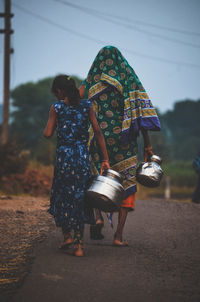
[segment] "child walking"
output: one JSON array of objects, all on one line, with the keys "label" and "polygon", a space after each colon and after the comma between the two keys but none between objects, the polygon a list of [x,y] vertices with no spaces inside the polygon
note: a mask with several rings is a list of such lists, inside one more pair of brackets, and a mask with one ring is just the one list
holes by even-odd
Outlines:
[{"label": "child walking", "polygon": [[[89,137],[88,130],[88,121],[90,121],[102,155],[101,164],[101,169],[109,169],[109,160],[103,135],[97,122],[95,114],[91,106],[91,102],[87,100],[80,100],[80,96],[74,80],[70,76],[64,75],[59,75],[54,79],[51,90],[58,100],[50,107],[49,119],[43,134],[47,139],[53,135],[55,128],[57,133],[57,145],[53,180],[51,192],[49,213],[53,215],[57,227],[61,227],[63,232],[64,238],[61,248],[67,247],[74,243],[74,256],[83,256],[83,241],[84,223],[94,223],[93,210],[89,208],[86,215],[84,200],[86,187],[91,174],[89,159],[88,142]],[[74,236],[72,237],[71,231],[74,231]]]}]

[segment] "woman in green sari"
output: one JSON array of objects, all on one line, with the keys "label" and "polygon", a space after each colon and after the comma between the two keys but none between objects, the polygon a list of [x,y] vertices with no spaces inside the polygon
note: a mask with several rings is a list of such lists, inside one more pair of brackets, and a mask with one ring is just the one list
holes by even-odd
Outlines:
[{"label": "woman in green sari", "polygon": [[[114,237],[114,245],[119,246],[127,246],[126,242],[122,240],[122,234],[128,211],[134,210],[135,194],[137,190],[135,180],[135,176],[137,161],[137,137],[141,131],[144,138],[144,153],[145,161],[153,154],[147,130],[160,130],[160,122],[149,98],[139,79],[130,65],[117,48],[110,46],[106,46],[99,51],[90,69],[87,77],[80,89],[80,94],[82,98],[93,100],[93,108],[96,113],[97,119],[103,133],[105,139],[110,161],[110,167],[124,175],[124,180],[123,185],[126,191],[126,195],[119,212],[118,225]],[[94,173],[99,173],[101,164],[101,155],[96,141],[90,129],[90,151],[93,163]],[[103,218],[100,211],[96,210],[96,230],[99,233],[92,232],[93,239],[99,239],[103,238],[100,232],[103,225]]]}]

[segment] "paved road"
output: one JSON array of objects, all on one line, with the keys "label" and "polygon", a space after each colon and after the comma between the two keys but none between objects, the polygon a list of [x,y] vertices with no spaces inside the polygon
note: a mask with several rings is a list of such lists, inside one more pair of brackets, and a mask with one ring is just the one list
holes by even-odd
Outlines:
[{"label": "paved road", "polygon": [[[130,247],[118,248],[112,246],[113,231],[109,226],[107,220],[104,231],[105,241],[90,241],[88,227],[86,228],[85,241],[85,257],[77,258],[57,249],[62,238],[60,232],[55,229],[44,242],[39,245],[35,251],[35,258],[31,272],[22,286],[10,301],[14,302],[85,302],[89,301],[96,302],[124,301],[129,302],[200,302],[200,205],[189,203],[158,201],[136,201],[136,211],[129,214],[125,230],[126,239],[130,242]],[[117,216],[114,216],[115,224]]]}]

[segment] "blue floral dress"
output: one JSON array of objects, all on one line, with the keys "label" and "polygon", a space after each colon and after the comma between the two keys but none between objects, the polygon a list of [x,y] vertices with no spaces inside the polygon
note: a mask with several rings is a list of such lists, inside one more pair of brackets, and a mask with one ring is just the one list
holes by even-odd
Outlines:
[{"label": "blue floral dress", "polygon": [[73,230],[76,232],[83,232],[84,226],[84,222],[89,223],[95,223],[92,210],[87,210],[87,218],[84,201],[84,197],[87,184],[91,174],[89,159],[88,144],[88,125],[89,113],[91,106],[91,102],[87,100],[81,100],[78,106],[71,106],[64,103],[64,101],[58,101],[53,104],[57,115],[57,146],[54,171],[54,175],[51,193],[49,213],[54,216],[55,222],[57,226],[69,231]]}]

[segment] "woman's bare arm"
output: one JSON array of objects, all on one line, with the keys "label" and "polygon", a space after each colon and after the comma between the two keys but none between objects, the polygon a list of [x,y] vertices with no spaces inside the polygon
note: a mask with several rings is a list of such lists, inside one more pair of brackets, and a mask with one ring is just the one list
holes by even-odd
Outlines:
[{"label": "woman's bare arm", "polygon": [[108,169],[110,167],[109,164],[109,159],[107,151],[105,142],[104,137],[100,128],[97,121],[94,110],[92,108],[90,109],[89,118],[92,125],[95,137],[96,138],[102,154],[103,159],[102,161],[101,168],[101,172],[104,169]]},{"label": "woman's bare arm", "polygon": [[148,132],[147,130],[142,128],[141,131],[143,136],[144,144],[144,161],[147,162],[153,154],[152,148]]},{"label": "woman's bare arm", "polygon": [[52,136],[56,127],[56,112],[53,106],[53,104],[50,109],[49,116],[49,118],[45,129],[43,135],[45,136],[43,137],[50,138]]}]

